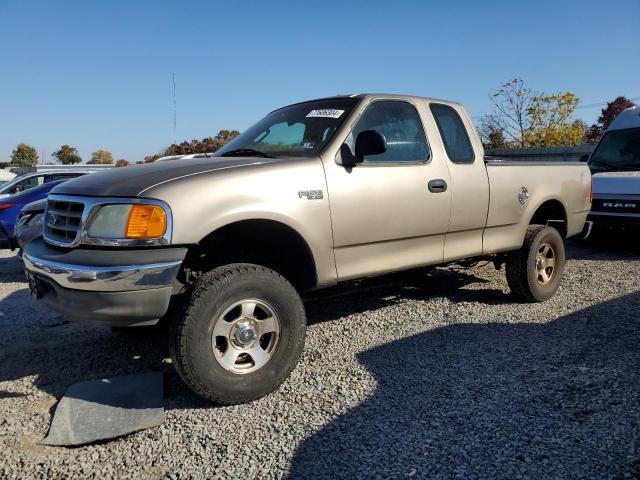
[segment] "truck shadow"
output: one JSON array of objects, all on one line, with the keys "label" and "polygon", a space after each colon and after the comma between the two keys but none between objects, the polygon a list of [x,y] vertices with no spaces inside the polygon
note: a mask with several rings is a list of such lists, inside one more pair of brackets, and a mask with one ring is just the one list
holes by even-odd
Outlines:
[{"label": "truck shadow", "polygon": [[290,469],[290,478],[395,478],[406,476],[421,478],[560,478],[616,478],[640,476],[639,423],[640,348],[639,291],[573,313],[547,324],[465,324],[451,325],[379,346],[358,355],[358,359],[375,378],[377,386],[371,398],[345,413],[315,433],[297,448]]},{"label": "truck shadow", "polygon": [[[165,396],[167,409],[198,408],[212,408],[210,404],[198,397],[185,387],[167,360],[168,356],[166,328],[113,331],[105,327],[96,327],[67,321],[28,298],[27,288],[12,293],[0,301],[0,325],[3,331],[3,338],[0,342],[0,382],[32,377],[35,387],[60,399],[68,386],[78,381],[158,370],[165,371]],[[352,314],[365,312],[414,299],[426,301],[435,297],[444,297],[453,302],[474,302],[489,306],[512,301],[507,291],[488,287],[489,280],[476,275],[477,270],[471,271],[438,268],[428,274],[394,276],[366,281],[356,285],[329,289],[305,299],[310,325],[331,321],[337,321]],[[4,390],[0,386],[0,397],[19,396],[15,392]],[[499,324],[496,329],[517,329],[525,327],[508,327]],[[11,264],[19,265],[17,259],[8,259]],[[21,275],[21,269],[15,267],[16,275]],[[462,324],[459,328],[477,328]],[[535,325],[525,329],[536,330]]]},{"label": "truck shadow", "polygon": [[444,268],[436,268],[429,272],[414,272],[402,273],[366,280],[349,285],[333,287],[312,294],[305,299],[309,325],[371,310],[382,308],[409,300],[428,300],[437,297],[443,297],[452,302],[476,302],[488,305],[508,303],[515,301],[505,290],[481,287],[491,282],[469,271]]},{"label": "truck shadow", "polygon": [[[31,299],[27,288],[21,288],[0,300],[0,326],[4,332],[0,343],[0,383],[35,375],[34,384],[39,389],[60,398],[68,386],[78,381],[157,370],[165,371],[165,391],[168,408],[210,408],[211,404],[202,400],[185,387],[168,361],[167,326],[112,330],[106,327],[68,321]],[[338,287],[321,292],[305,300],[310,324],[334,320],[356,313],[379,308],[413,298],[429,299],[435,296],[449,296],[461,301],[501,302],[507,296],[499,290],[485,289],[464,292],[459,289],[472,284],[481,285],[489,281],[472,274],[444,270],[421,276],[395,276],[364,282],[356,286]],[[0,388],[0,398],[17,395]]]}]

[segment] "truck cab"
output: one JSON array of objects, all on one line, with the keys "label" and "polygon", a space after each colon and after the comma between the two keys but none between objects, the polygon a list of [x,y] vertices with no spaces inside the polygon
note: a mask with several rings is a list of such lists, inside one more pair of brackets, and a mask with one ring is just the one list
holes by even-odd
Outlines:
[{"label": "truck cab", "polygon": [[593,173],[593,202],[589,220],[592,224],[592,232],[622,232],[631,230],[640,231],[640,107],[636,106],[622,112],[613,122],[589,158],[589,165]]}]

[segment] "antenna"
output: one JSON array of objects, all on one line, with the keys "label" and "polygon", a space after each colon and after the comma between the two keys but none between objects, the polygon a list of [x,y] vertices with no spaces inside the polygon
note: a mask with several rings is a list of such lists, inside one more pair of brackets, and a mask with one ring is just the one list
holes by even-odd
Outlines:
[{"label": "antenna", "polygon": [[173,143],[175,144],[177,141],[176,134],[177,118],[176,95],[175,73],[172,73],[173,96]]}]

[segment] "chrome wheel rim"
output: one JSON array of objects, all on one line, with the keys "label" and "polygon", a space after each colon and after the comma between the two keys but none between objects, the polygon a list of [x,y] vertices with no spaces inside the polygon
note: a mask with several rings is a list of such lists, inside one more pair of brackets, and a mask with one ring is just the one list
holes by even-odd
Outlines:
[{"label": "chrome wheel rim", "polygon": [[215,358],[222,367],[231,372],[238,374],[244,374],[253,372],[263,367],[271,360],[280,338],[280,321],[273,308],[266,302],[256,299],[245,299],[234,303],[219,316],[214,325],[212,337],[212,347]]},{"label": "chrome wheel rim", "polygon": [[545,243],[540,246],[536,256],[536,264],[537,280],[540,285],[546,285],[551,282],[555,273],[556,263],[556,257],[554,249],[550,244]]}]

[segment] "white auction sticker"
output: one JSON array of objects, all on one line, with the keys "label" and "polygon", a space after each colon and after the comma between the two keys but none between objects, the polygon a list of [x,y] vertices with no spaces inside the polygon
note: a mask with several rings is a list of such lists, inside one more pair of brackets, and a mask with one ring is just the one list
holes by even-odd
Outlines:
[{"label": "white auction sticker", "polygon": [[332,109],[316,109],[308,113],[306,117],[329,118],[339,118],[344,112],[344,110]]}]

